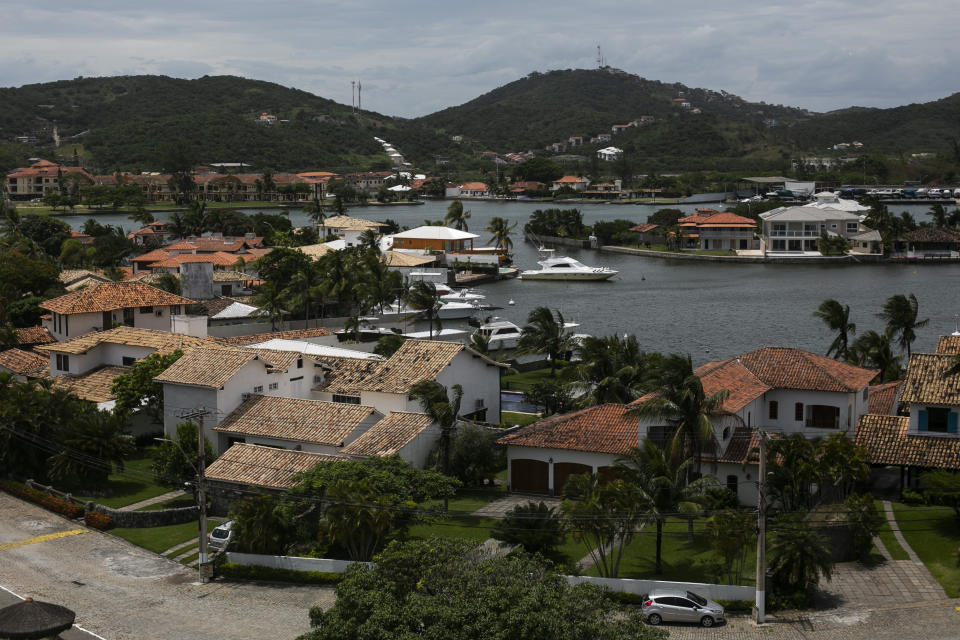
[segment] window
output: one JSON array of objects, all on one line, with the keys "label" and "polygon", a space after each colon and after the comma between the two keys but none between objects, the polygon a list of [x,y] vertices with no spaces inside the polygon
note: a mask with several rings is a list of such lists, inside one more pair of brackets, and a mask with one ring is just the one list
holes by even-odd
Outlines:
[{"label": "window", "polygon": [[846,230],[848,234],[853,234],[857,233],[858,229],[858,222],[847,222],[846,226]]},{"label": "window", "polygon": [[263,386],[261,385],[257,385],[259,386],[255,386],[253,390],[253,393],[262,393],[263,391]]},{"label": "window", "polygon": [[56,354],[56,369],[60,371],[69,371],[69,356],[62,354]]},{"label": "window", "polygon": [[129,367],[129,366],[133,366],[136,361],[136,358],[127,356],[123,356],[122,359],[122,366]]},{"label": "window", "polygon": [[864,387],[862,394],[862,400],[865,402],[869,401],[868,400],[868,388],[870,387]]},{"label": "window", "polygon": [[314,375],[313,378],[313,383],[315,384],[319,384],[323,382],[323,380],[322,376],[318,375]]},{"label": "window", "polygon": [[[920,430],[944,433],[949,432],[956,433],[956,426],[957,422],[956,415],[951,413],[950,409],[938,407],[927,407],[925,411],[920,411]],[[952,431],[950,430],[951,422],[953,427]]]},{"label": "window", "polygon": [[144,306],[139,308],[139,312],[142,314],[148,314],[153,312],[153,307],[151,306]]},{"label": "window", "polygon": [[276,383],[271,383],[268,385],[268,389],[271,390],[277,390],[278,388],[278,383],[274,382]]},{"label": "window", "polygon": [[726,441],[729,438],[730,434],[730,427],[725,427],[722,433],[722,440]]},{"label": "window", "polygon": [[808,416],[806,420],[806,426],[815,428],[836,429],[840,426],[840,407],[820,405],[808,405]]},{"label": "window", "polygon": [[297,365],[296,365],[298,369],[303,368],[303,359],[301,358],[297,360]]},{"label": "window", "polygon": [[332,400],[334,402],[354,404],[360,405],[360,396],[354,396],[338,394],[333,394]]},{"label": "window", "polygon": [[732,492],[737,493],[738,485],[738,476],[730,474],[726,478],[726,488]]},{"label": "window", "polygon": [[804,407],[803,403],[795,403],[795,420],[801,423],[804,419]]},{"label": "window", "polygon": [[769,419],[774,420],[778,419],[778,401],[769,401],[768,405],[769,409]]},{"label": "window", "polygon": [[123,318],[123,323],[125,326],[134,327],[134,308],[124,308],[122,312]]}]

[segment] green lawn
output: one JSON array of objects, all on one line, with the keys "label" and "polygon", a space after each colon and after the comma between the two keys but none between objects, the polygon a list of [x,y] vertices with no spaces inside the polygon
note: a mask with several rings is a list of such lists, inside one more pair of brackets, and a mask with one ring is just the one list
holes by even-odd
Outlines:
[{"label": "green lawn", "polygon": [[158,485],[153,481],[151,468],[153,447],[139,451],[131,458],[125,461],[125,470],[121,472],[110,474],[103,496],[77,496],[77,499],[86,501],[90,500],[111,508],[119,508],[166,493],[171,489]]},{"label": "green lawn", "polygon": [[[668,519],[664,526],[662,546],[663,573],[659,576],[655,574],[656,529],[654,523],[647,524],[628,546],[621,561],[619,578],[648,579],[713,583],[715,568],[719,562],[715,557],[703,532],[705,519],[697,519],[694,523],[695,532],[693,543],[688,542],[686,521]],[[755,551],[752,547],[747,556],[742,584],[752,584],[755,573]],[[585,573],[592,576],[599,576],[595,567]]]},{"label": "green lawn", "polygon": [[191,544],[176,550],[170,553],[166,554],[167,558],[173,559],[178,556],[191,550],[198,550],[199,544],[198,539],[194,539]]},{"label": "green lawn", "polygon": [[431,522],[415,525],[409,529],[409,538],[427,538],[431,537],[452,538],[464,538],[478,542],[482,542],[490,538],[490,532],[497,520],[464,516],[439,516]]},{"label": "green lawn", "polygon": [[[499,485],[495,487],[471,488],[462,488],[458,490],[456,495],[448,501],[448,509],[451,514],[458,515],[467,515],[492,501],[504,496],[506,493],[504,485]],[[425,509],[443,510],[443,500],[432,500],[423,504]]]},{"label": "green lawn", "polygon": [[[188,540],[198,538],[198,523],[193,521],[182,524],[147,528],[117,528],[110,531],[110,533],[156,553],[163,553],[168,549]],[[221,520],[207,519],[207,526],[208,531],[219,525]]]},{"label": "green lawn", "polygon": [[539,420],[541,416],[534,414],[503,411],[505,412],[501,412],[501,425],[505,427],[511,427],[515,425],[525,426]]},{"label": "green lawn", "polygon": [[550,370],[547,366],[547,368],[533,370],[501,377],[501,389],[506,390],[510,390],[527,391],[535,383],[551,379]]},{"label": "green lawn", "polygon": [[894,510],[898,524],[906,540],[924,563],[932,575],[943,587],[948,597],[955,598],[960,596],[960,570],[956,554],[960,548],[960,523],[950,507],[910,506],[894,502]]}]

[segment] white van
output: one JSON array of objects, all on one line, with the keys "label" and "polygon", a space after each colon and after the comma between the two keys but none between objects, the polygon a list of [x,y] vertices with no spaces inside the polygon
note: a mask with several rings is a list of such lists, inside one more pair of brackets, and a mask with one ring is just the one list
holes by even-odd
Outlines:
[{"label": "white van", "polygon": [[232,528],[234,523],[233,521],[229,521],[214,528],[208,535],[208,545],[212,551],[217,551],[223,548],[232,540],[233,534]]}]

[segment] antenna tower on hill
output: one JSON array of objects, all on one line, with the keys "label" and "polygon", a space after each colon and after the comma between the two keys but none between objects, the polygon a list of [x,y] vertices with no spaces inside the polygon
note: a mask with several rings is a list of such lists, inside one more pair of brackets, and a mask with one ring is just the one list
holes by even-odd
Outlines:
[{"label": "antenna tower on hill", "polygon": [[596,60],[598,67],[602,69],[606,66],[606,61],[602,54],[601,47],[599,44],[597,47],[597,55]]}]

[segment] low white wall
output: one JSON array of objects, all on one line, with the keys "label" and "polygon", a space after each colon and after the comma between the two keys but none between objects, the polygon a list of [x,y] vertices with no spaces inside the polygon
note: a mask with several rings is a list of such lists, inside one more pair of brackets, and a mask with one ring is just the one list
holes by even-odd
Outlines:
[{"label": "low white wall", "polygon": [[623,592],[641,595],[645,595],[656,589],[688,590],[713,600],[754,600],[756,588],[748,586],[664,581],[602,578],[585,576],[564,576],[571,585],[587,582],[606,587],[615,592]]},{"label": "low white wall", "polygon": [[[324,572],[331,573],[343,573],[355,561],[303,557],[275,556],[231,552],[227,552],[228,562],[246,565],[252,565],[291,570]],[[360,563],[370,566],[373,563]]]}]

